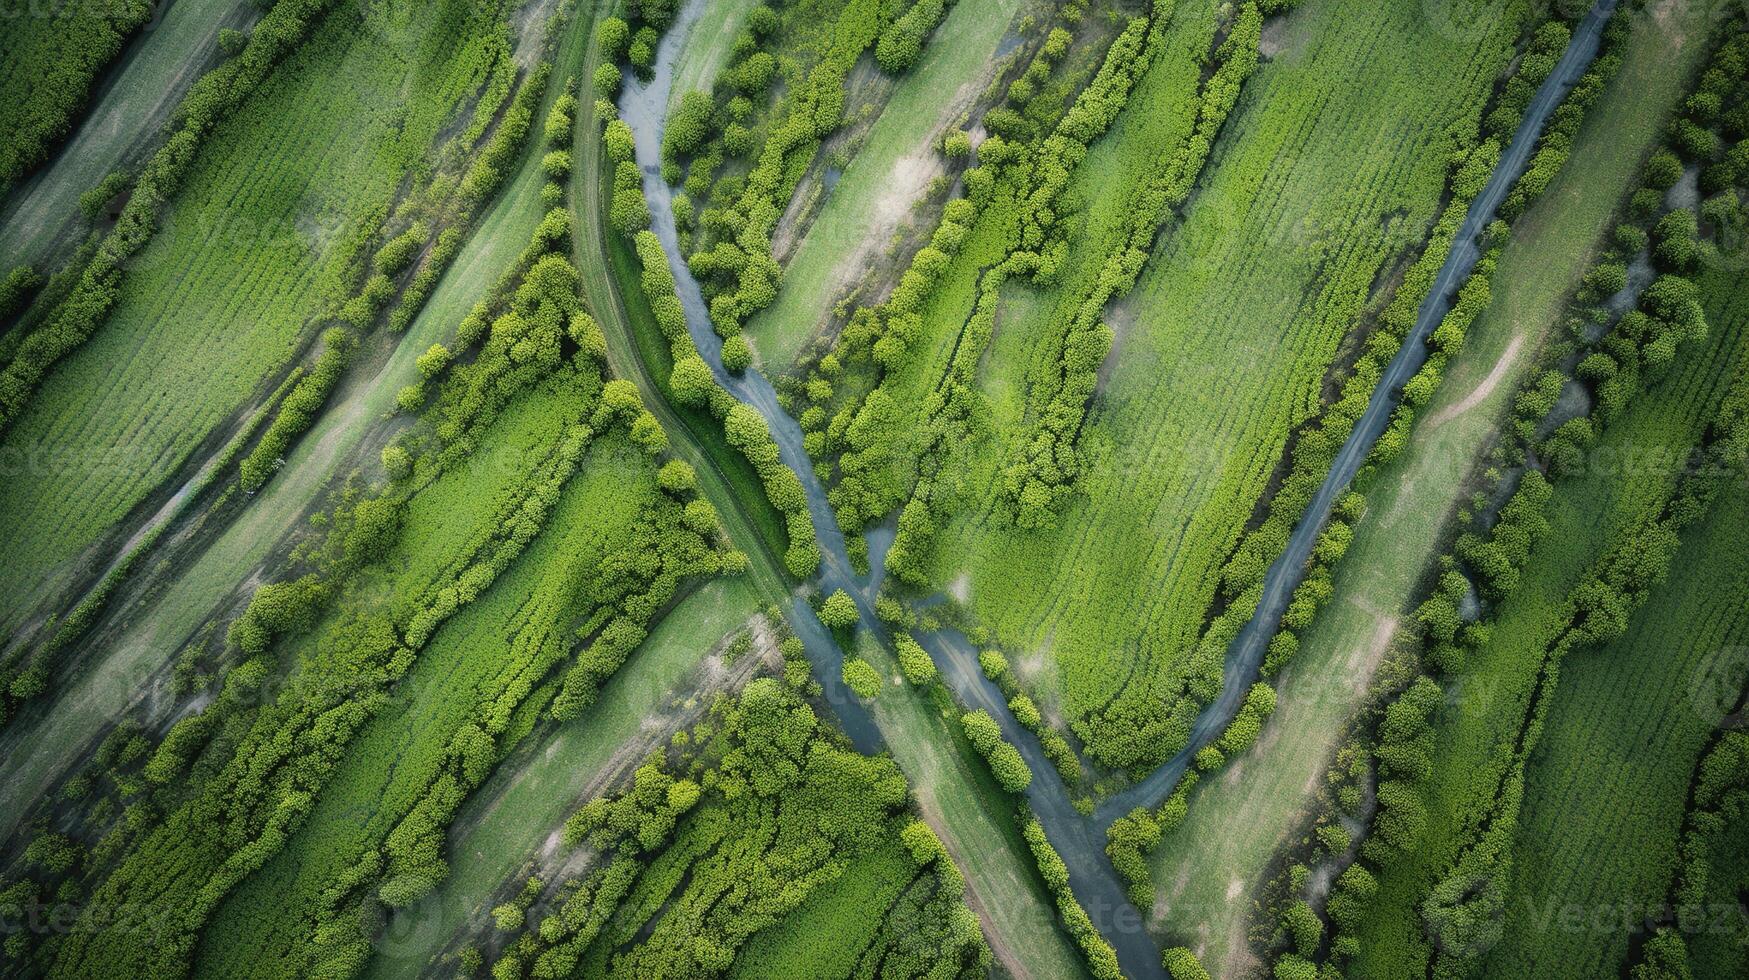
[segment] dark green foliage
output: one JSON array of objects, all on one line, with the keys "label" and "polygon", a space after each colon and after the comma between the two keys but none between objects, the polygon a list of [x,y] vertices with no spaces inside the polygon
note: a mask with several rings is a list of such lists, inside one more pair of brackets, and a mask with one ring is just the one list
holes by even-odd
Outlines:
[{"label": "dark green foliage", "polygon": [[114,0],[102,3],[45,4],[9,10],[7,31],[12,35],[4,46],[6,97],[0,109],[0,128],[7,136],[0,144],[0,195],[46,158],[53,146],[66,136],[100,74],[120,53],[130,37],[153,17],[154,4],[145,0]]}]

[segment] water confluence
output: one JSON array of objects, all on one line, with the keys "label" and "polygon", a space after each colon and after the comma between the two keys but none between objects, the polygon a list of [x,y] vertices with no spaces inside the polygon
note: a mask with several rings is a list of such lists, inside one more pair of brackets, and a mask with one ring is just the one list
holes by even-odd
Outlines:
[{"label": "water confluence", "polygon": [[[948,685],[968,708],[987,710],[1036,775],[1026,793],[1028,803],[1070,871],[1071,890],[1116,951],[1122,969],[1130,977],[1165,977],[1159,952],[1102,847],[1111,822],[1136,806],[1157,807],[1176,785],[1197,752],[1218,737],[1236,713],[1304,571],[1319,532],[1388,424],[1402,388],[1429,356],[1425,341],[1449,310],[1457,290],[1479,261],[1482,233],[1526,167],[1550,115],[1594,59],[1617,0],[1597,0],[1574,31],[1566,51],[1538,91],[1485,187],[1475,198],[1415,322],[1281,554],[1268,568],[1256,611],[1228,648],[1220,695],[1200,712],[1186,747],[1143,779],[1104,800],[1090,817],[1078,812],[1036,737],[1015,719],[998,687],[982,674],[973,645],[957,630],[918,635]],[[734,375],[721,365],[722,340],[714,329],[701,288],[680,253],[671,188],[661,177],[660,146],[675,64],[687,33],[702,11],[701,0],[691,0],[661,42],[649,81],[629,77],[619,100],[620,117],[631,127],[653,227],[670,264],[691,337],[719,384],[766,419],[783,460],[801,480],[823,554],[817,585],[827,593],[841,588],[856,600],[861,628],[890,645],[889,633],[872,612],[893,532],[880,527],[868,533],[871,575],[856,576],[845,547],[845,538],[803,446],[801,425],[781,407],[771,382],[755,369]],[[790,622],[803,644],[826,701],[856,749],[873,754],[906,732],[883,732],[868,705],[845,688],[840,677],[845,654],[803,598],[792,598]]]}]

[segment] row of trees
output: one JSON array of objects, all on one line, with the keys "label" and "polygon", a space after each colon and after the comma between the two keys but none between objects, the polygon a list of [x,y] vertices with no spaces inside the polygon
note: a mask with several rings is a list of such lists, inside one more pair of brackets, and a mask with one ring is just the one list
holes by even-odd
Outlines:
[{"label": "row of trees", "polygon": [[1022,726],[1032,732],[1039,740],[1043,751],[1066,784],[1071,787],[1079,785],[1083,777],[1079,757],[1064,736],[1046,723],[1038,707],[1024,690],[1003,654],[993,648],[979,651],[980,669],[1002,692],[1011,713]]},{"label": "row of trees", "polygon": [[[1162,1],[1147,16],[1132,18],[1109,47],[1098,71],[1042,141],[1029,146],[990,136],[978,149],[978,165],[962,176],[974,218],[992,207],[985,220],[1000,221],[1007,230],[1003,260],[979,273],[974,307],[964,325],[947,372],[925,407],[923,439],[911,438],[919,471],[909,489],[890,463],[893,448],[904,441],[893,431],[885,385],[895,374],[890,368],[844,429],[849,448],[838,459],[841,477],[833,492],[842,523],[855,528],[903,503],[897,537],[887,557],[887,568],[902,581],[923,584],[935,536],[954,508],[954,482],[939,479],[955,470],[945,462],[951,452],[968,444],[978,401],[975,380],[978,364],[994,330],[1001,286],[1013,275],[1028,275],[1039,281],[1052,281],[1064,247],[1056,207],[1088,145],[1106,130],[1127,102],[1130,90],[1163,42],[1163,24],[1173,5]],[[948,267],[951,254],[932,246],[919,251],[897,289],[872,316],[903,338],[920,330],[923,306]]]},{"label": "row of trees", "polygon": [[[1085,465],[1076,443],[1096,385],[1097,373],[1109,353],[1112,332],[1101,318],[1106,306],[1132,289],[1165,220],[1185,203],[1244,84],[1258,64],[1262,14],[1255,4],[1245,5],[1215,53],[1213,67],[1188,113],[1194,121],[1183,144],[1170,154],[1144,147],[1150,158],[1108,239],[1094,246],[1105,258],[1090,282],[1072,283],[1073,298],[1057,305],[1046,335],[1056,367],[1028,392],[1031,428],[1002,472],[1002,488],[1017,524],[1025,529],[1050,525]],[[1050,253],[1066,251],[1066,243],[1058,232],[1043,249],[1033,274],[1035,281],[1049,282],[1057,276],[1061,261]],[[1152,31],[1163,34],[1165,18],[1157,18]]]},{"label": "row of trees", "polygon": [[1067,866],[1050,843],[1037,819],[1029,816],[1023,828],[1023,834],[1042,877],[1055,899],[1062,922],[1084,957],[1090,973],[1097,980],[1120,980],[1123,976],[1114,950],[1101,934],[1075,896],[1070,886]]}]

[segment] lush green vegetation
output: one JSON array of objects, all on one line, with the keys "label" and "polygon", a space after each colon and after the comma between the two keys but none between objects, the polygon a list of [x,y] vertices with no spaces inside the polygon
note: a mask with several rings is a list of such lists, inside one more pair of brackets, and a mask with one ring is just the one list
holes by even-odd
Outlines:
[{"label": "lush green vegetation", "polygon": [[553,977],[582,973],[767,975],[760,971],[788,964],[816,976],[974,976],[987,970],[990,955],[973,914],[962,901],[963,880],[934,832],[908,810],[906,782],[890,759],[862,757],[842,747],[809,706],[783,684],[769,677],[753,680],[738,697],[720,699],[704,722],[679,733],[645,763],[622,793],[589,801],[564,824],[565,843],[589,849],[588,871],[552,884],[533,877],[516,894],[540,898],[547,911],[537,919],[525,915],[526,901],[494,909],[498,930],[512,933],[493,954],[493,975]]},{"label": "lush green vegetation", "polygon": [[[1749,471],[1749,338],[1741,243],[1749,222],[1749,45],[1739,16],[1628,1],[1532,145],[1508,143],[1592,16],[1515,0],[1443,8],[1395,1],[625,0],[188,3],[154,36],[138,3],[71,6],[0,41],[15,130],[0,225],[0,523],[12,559],[0,573],[0,911],[0,970],[24,976],[1233,976],[1730,975],[1741,970],[1741,921],[1705,929],[1697,914],[1739,915],[1749,872],[1743,710],[1743,474]],[[1373,397],[1393,411],[1356,477],[1291,538]],[[1393,392],[1379,387],[1424,303],[1447,299],[1419,372]],[[1529,154],[1495,221],[1468,243],[1457,236],[1510,147]],[[1228,651],[1259,607],[1273,617],[1256,677]],[[1263,585],[1288,542],[1307,555],[1290,594]]]},{"label": "lush green vegetation", "polygon": [[0,195],[48,156],[53,146],[67,133],[99,74],[118,56],[129,37],[152,18],[155,6],[147,0],[119,0],[109,3],[39,4],[8,11],[8,27],[0,46],[0,126],[8,135],[0,151]]},{"label": "lush green vegetation", "polygon": [[[1670,563],[1682,530],[1705,515],[1709,501],[1737,466],[1741,390],[1733,390],[1708,426],[1708,404],[1717,404],[1741,348],[1735,326],[1741,290],[1726,276],[1701,280],[1715,336],[1676,376],[1663,366],[1673,355],[1647,358],[1647,319],[1675,324],[1698,321],[1698,305],[1672,317],[1667,308],[1680,269],[1663,256],[1664,273],[1619,320],[1600,310],[1607,333],[1588,342],[1616,363],[1658,372],[1660,382],[1625,409],[1639,378],[1608,396],[1618,375],[1587,370],[1585,349],[1570,356],[1584,379],[1598,388],[1593,416],[1564,421],[1546,435],[1541,420],[1555,403],[1545,392],[1560,385],[1560,373],[1533,379],[1516,401],[1518,440],[1543,443],[1540,456],[1557,476],[1568,475],[1558,494],[1535,482],[1521,484],[1486,543],[1474,534],[1460,535],[1452,565],[1462,561],[1500,610],[1484,622],[1459,626],[1451,571],[1416,615],[1429,647],[1423,657],[1433,670],[1488,689],[1488,700],[1436,727],[1430,712],[1415,722],[1379,730],[1380,809],[1361,855],[1377,869],[1378,894],[1345,903],[1334,953],[1358,956],[1357,968],[1371,972],[1418,960],[1440,970],[1467,970],[1501,937],[1523,799],[1553,704],[1567,704],[1558,672],[1567,652],[1617,639]],[[1626,447],[1664,459],[1659,465],[1592,466]],[[1664,196],[1636,194],[1632,207],[1641,222],[1650,222]],[[1602,520],[1606,533],[1574,540],[1563,528]],[[1519,526],[1548,534],[1534,554],[1515,538]],[[1590,275],[1577,293],[1579,310],[1603,297]],[[1403,928],[1421,918],[1434,943],[1405,938]],[[1702,76],[1701,89],[1729,83],[1729,72]],[[1646,167],[1646,180],[1659,182],[1661,150]],[[1732,65],[1732,46],[1714,60]],[[1600,444],[1590,428],[1607,424]],[[1629,249],[1636,235],[1616,236]],[[1587,317],[1574,320],[1584,338]],[[1689,445],[1703,446],[1690,462]]]},{"label": "lush green vegetation", "polygon": [[[1202,643],[1210,614],[1224,605],[1223,582],[1242,583],[1283,527],[1262,538],[1229,577],[1222,570],[1298,421],[1311,415],[1320,378],[1366,309],[1369,285],[1413,249],[1436,213],[1450,158],[1400,133],[1405,119],[1442,135],[1480,117],[1486,82],[1506,64],[1511,21],[1456,41],[1420,24],[1417,12],[1334,7],[1289,13],[1306,33],[1304,54],[1260,67],[1250,86],[1267,86],[1233,118],[1223,139],[1231,144],[1186,215],[1143,269],[1121,320],[1146,314],[1148,326],[1112,356],[1103,400],[1110,408],[1081,426],[1091,468],[1056,528],[1018,528],[1000,506],[992,453],[966,453],[963,473],[941,464],[951,481],[931,481],[979,503],[952,520],[910,520],[947,525],[938,547],[901,557],[929,582],[946,585],[964,574],[972,608],[1008,649],[1043,649],[1052,667],[1036,700],[1058,706],[1092,755],[1111,766],[1163,758],[1181,739],[1208,681],[1186,691],[1188,676],[1208,677],[1224,649],[1218,630]],[[923,320],[915,366],[886,374],[895,398],[870,397],[865,415],[891,418],[877,430],[919,431],[914,414],[951,355],[974,368],[979,343],[958,341],[973,295],[957,284]],[[1147,106],[1181,118],[1176,138],[1188,139],[1213,30],[1205,13],[1187,8],[1168,21],[1168,53],[1142,77]],[[972,389],[1002,442],[1019,448],[1028,375],[990,368]],[[1053,291],[1014,330],[995,333],[988,365],[1037,366],[1038,376],[1062,376],[1061,358],[1033,360],[1042,336],[1024,324],[1049,321]],[[903,481],[916,435],[888,442],[868,437],[885,470]],[[1283,322],[1306,326],[1288,335],[1306,359],[1250,355]],[[1351,117],[1364,111],[1390,118],[1390,137],[1359,153],[1349,133],[1376,129]],[[1383,213],[1410,207],[1411,221],[1390,221],[1388,237],[1347,248],[1347,229],[1380,227]],[[942,281],[993,260],[974,235]],[[1171,548],[1135,548],[1135,528],[1158,527]],[[1396,38],[1384,60],[1362,39],[1373,31]],[[1120,159],[1157,144],[1106,142]],[[1356,182],[1357,194],[1331,194],[1332,173]],[[1280,402],[1222,393],[1275,389]],[[1311,123],[1327,112],[1346,114],[1341,127]],[[855,508],[855,514],[881,514],[889,498]],[[1183,698],[1166,717],[1155,707],[1165,698]],[[1098,269],[1105,256],[1091,251],[1081,268]],[[1342,262],[1340,276],[1315,254]],[[1283,271],[1263,280],[1251,268]]]},{"label": "lush green vegetation", "polygon": [[[43,584],[64,585],[76,571],[75,560],[190,460],[208,438],[222,438],[227,422],[265,392],[319,333],[323,315],[336,316],[364,279],[357,267],[407,175],[431,172],[437,135],[507,53],[497,10],[462,4],[401,31],[389,6],[370,15],[391,19],[387,28],[364,24],[351,6],[328,13],[311,4],[282,4],[256,27],[247,50],[205,77],[185,99],[181,127],[138,178],[121,217],[66,291],[31,327],[6,367],[5,445],[40,461],[30,481],[10,481],[0,505],[16,544],[3,585],[12,627],[34,608]],[[421,80],[415,97],[401,107],[395,94],[412,79]],[[324,187],[334,199],[321,205],[307,194],[307,187]]]},{"label": "lush green vegetation", "polygon": [[[925,220],[909,194],[929,194],[938,181],[944,182],[954,161],[931,144],[952,137],[952,127],[970,110],[964,105],[972,80],[995,56],[1016,5],[1012,0],[967,0],[955,3],[918,63],[901,78],[837,180],[827,191],[783,263],[784,275],[774,303],[745,323],[746,334],[769,371],[777,372],[791,363],[816,332],[831,329],[835,304],[848,282],[862,275],[879,282],[880,267],[872,260],[890,245],[885,236],[896,232],[902,219]],[[899,207],[914,208],[901,218]]]},{"label": "lush green vegetation", "polygon": [[1367,677],[1377,676],[1388,690],[1395,662],[1389,654],[1427,563],[1437,554],[1448,524],[1429,515],[1454,515],[1469,504],[1469,481],[1452,478],[1488,448],[1519,379],[1530,370],[1543,343],[1561,340],[1564,301],[1585,271],[1595,243],[1608,239],[1618,203],[1668,113],[1681,99],[1686,72],[1672,69],[1704,58],[1705,48],[1684,41],[1693,24],[1638,18],[1621,50],[1622,65],[1579,132],[1572,156],[1586,163],[1563,169],[1537,204],[1516,221],[1493,278],[1491,305],[1471,328],[1463,352],[1447,362],[1446,378],[1396,461],[1379,467],[1348,553],[1337,566],[1332,581],[1335,599],[1302,635],[1297,654],[1280,676],[1281,703],[1271,725],[1280,732],[1238,763],[1236,776],[1204,785],[1186,822],[1156,850],[1151,860],[1168,940],[1196,939],[1208,963],[1221,964],[1246,955],[1248,909],[1221,901],[1228,881],[1261,881],[1278,847],[1300,848],[1312,842],[1312,832],[1297,828],[1303,807],[1325,789],[1316,775],[1342,742],[1349,718],[1367,703]]}]

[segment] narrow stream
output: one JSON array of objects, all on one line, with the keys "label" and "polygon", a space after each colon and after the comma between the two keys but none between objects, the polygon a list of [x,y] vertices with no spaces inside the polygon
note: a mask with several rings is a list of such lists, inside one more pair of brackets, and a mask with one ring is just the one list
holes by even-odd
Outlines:
[{"label": "narrow stream", "polygon": [[[1542,84],[1490,179],[1472,205],[1412,330],[1388,368],[1281,556],[1268,569],[1257,611],[1228,648],[1221,694],[1199,714],[1186,747],[1139,782],[1104,800],[1090,818],[1078,812],[1035,736],[1016,721],[998,687],[982,674],[973,645],[955,629],[919,635],[948,685],[968,707],[986,709],[1025,758],[1035,777],[1025,796],[1067,866],[1074,894],[1114,948],[1126,976],[1165,977],[1158,949],[1103,850],[1105,832],[1113,820],[1137,806],[1159,806],[1199,751],[1219,735],[1236,713],[1305,568],[1320,529],[1388,423],[1401,386],[1419,370],[1428,355],[1425,340],[1449,310],[1456,291],[1479,260],[1481,234],[1528,163],[1546,121],[1595,56],[1616,0],[1595,0],[1550,77]],[[671,266],[693,340],[718,381],[729,392],[765,417],[783,459],[801,479],[824,557],[817,583],[827,593],[842,588],[856,600],[862,627],[887,644],[891,637],[872,611],[893,531],[878,527],[867,534],[872,574],[859,579],[848,560],[844,536],[804,449],[800,425],[780,407],[771,382],[754,369],[735,376],[721,366],[722,341],[713,328],[702,292],[681,256],[671,206],[673,190],[660,177],[660,145],[675,63],[687,33],[701,12],[701,0],[691,0],[662,39],[650,82],[629,77],[619,102],[621,118],[631,126],[653,226]],[[880,752],[888,742],[869,707],[845,688],[840,677],[844,653],[804,599],[795,598],[790,619],[843,730],[860,752]]]}]

